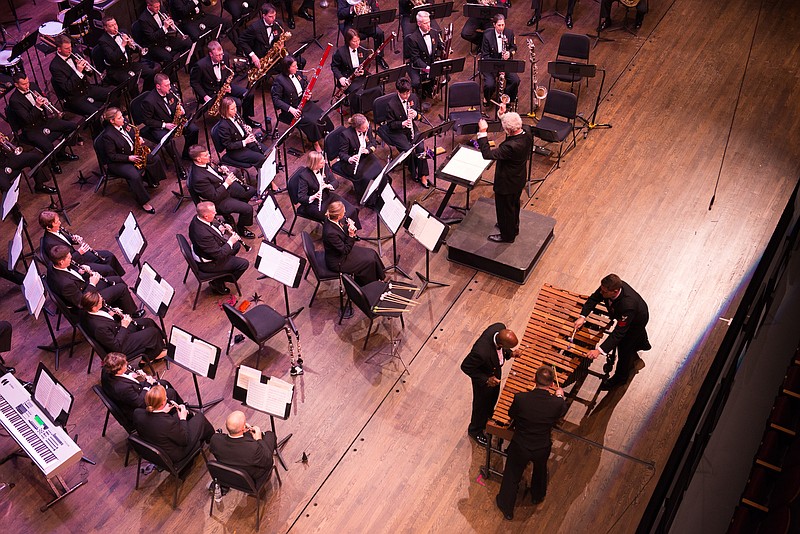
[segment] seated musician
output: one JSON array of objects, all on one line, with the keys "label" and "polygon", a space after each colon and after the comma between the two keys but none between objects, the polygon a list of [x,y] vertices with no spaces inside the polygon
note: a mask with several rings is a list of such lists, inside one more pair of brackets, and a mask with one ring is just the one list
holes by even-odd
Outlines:
[{"label": "seated musician", "polygon": [[119,276],[103,276],[84,265],[76,266],[72,264],[71,248],[65,245],[57,245],[46,251],[52,264],[47,267],[47,282],[51,290],[68,305],[76,309],[81,307],[81,300],[84,294],[89,291],[99,292],[110,305],[121,309],[123,313],[130,315],[134,319],[138,319],[144,316],[146,310],[137,308],[127,285]]},{"label": "seated musician", "polygon": [[[353,28],[354,20],[357,15],[357,4],[365,8],[365,13],[375,12],[379,11],[376,0],[337,0],[337,16],[339,20],[339,30],[343,36],[346,35],[347,30]],[[359,30],[359,34],[362,40],[372,36],[374,48],[378,50],[385,40],[385,35],[383,30],[377,25],[365,29]],[[381,52],[376,59],[379,66],[384,69],[390,69]]]},{"label": "seated musician", "polygon": [[101,376],[101,386],[104,393],[116,403],[131,423],[134,410],[138,408],[146,408],[145,401],[145,394],[155,385],[160,385],[165,388],[168,400],[181,404],[183,400],[174,388],[168,381],[150,376],[140,370],[129,370],[125,354],[120,352],[109,352],[103,360]]},{"label": "seated musician", "polygon": [[244,122],[238,114],[235,99],[226,96],[220,103],[220,120],[212,131],[212,135],[216,144],[224,150],[226,161],[238,167],[246,168],[251,166],[260,167],[266,158],[268,148],[259,142],[252,128]]},{"label": "seated musician", "polygon": [[234,24],[241,19],[249,16],[257,7],[257,0],[223,0],[223,9],[229,13]]},{"label": "seated musician", "polygon": [[[13,79],[16,89],[9,98],[6,110],[8,121],[13,130],[20,133],[23,140],[33,145],[45,154],[49,154],[55,147],[55,141],[59,140],[75,131],[76,127],[75,123],[59,118],[60,113],[41,92],[36,84],[32,84],[24,72],[14,73]],[[51,163],[52,170],[59,174],[61,170],[56,160],[73,161],[80,159],[77,155],[68,153],[62,148]]]},{"label": "seated musician", "polygon": [[[416,20],[411,19],[412,9],[417,5],[424,5],[428,3],[424,0],[399,0],[398,7],[398,13],[400,17],[400,24],[404,37],[410,33],[417,30]],[[442,31],[439,25],[435,20],[431,19],[431,27],[437,31]]]},{"label": "seated musician", "polygon": [[79,265],[88,265],[91,270],[96,272],[103,276],[123,276],[125,271],[116,256],[108,250],[95,250],[79,235],[68,232],[62,225],[61,220],[57,212],[48,210],[44,210],[39,214],[38,221],[44,232],[41,239],[40,251],[43,257],[47,258],[47,252],[57,245],[67,246],[70,250],[72,260]]},{"label": "seated musician", "polygon": [[333,131],[333,124],[330,117],[326,117],[323,123],[319,122],[324,111],[310,99],[306,100],[301,110],[299,109],[305,89],[309,83],[302,74],[298,72],[298,64],[293,56],[288,55],[279,62],[281,73],[274,80],[271,91],[272,101],[279,121],[289,124],[295,119],[299,119],[298,127],[307,137],[317,151],[321,151],[320,142],[324,136],[324,132]]},{"label": "seated musician", "polygon": [[192,42],[186,35],[182,36],[177,32],[177,24],[161,10],[161,0],[146,0],[146,7],[138,19],[139,35],[135,36],[137,43],[148,50],[147,59],[157,62],[163,66],[191,47]]},{"label": "seated musician", "polygon": [[404,37],[403,48],[404,61],[411,66],[408,71],[413,89],[422,99],[433,94],[433,82],[429,75],[431,66],[440,56],[443,45],[439,32],[431,30],[431,20],[428,12],[420,11],[416,17],[418,31],[412,32]]},{"label": "seated musician", "polygon": [[188,150],[193,162],[190,170],[187,186],[193,199],[200,201],[209,201],[214,203],[217,213],[224,215],[238,214],[237,233],[246,238],[251,239],[256,237],[247,227],[253,224],[254,208],[248,202],[257,195],[256,189],[239,181],[233,174],[228,172],[226,167],[212,166],[209,152],[204,146],[194,145]]},{"label": "seated musician", "polygon": [[[244,54],[250,58],[253,67],[261,69],[261,59],[265,57],[284,33],[283,28],[276,22],[276,7],[270,3],[264,3],[261,8],[261,15],[258,20],[249,25],[240,35],[238,39],[238,45]],[[305,67],[305,59],[296,56],[300,70]],[[275,65],[269,71],[275,71]]]},{"label": "seated musician", "polygon": [[145,167],[141,170],[136,168],[135,164],[141,164],[142,157],[134,153],[136,132],[134,128],[127,124],[119,108],[109,107],[102,117],[108,124],[102,134],[101,148],[104,158],[108,163],[108,169],[110,173],[122,177],[127,181],[137,203],[146,213],[155,214],[155,209],[150,203],[150,197],[145,188],[143,178],[149,186],[155,188],[166,176],[166,171],[160,156],[147,156]]},{"label": "seated musician", "polygon": [[157,447],[170,457],[173,462],[177,463],[185,458],[200,446],[202,442],[208,443],[214,432],[214,428],[202,413],[190,413],[184,404],[169,403],[165,388],[160,385],[155,385],[145,394],[145,402],[146,408],[139,408],[134,411],[133,420],[138,434],[145,441]]},{"label": "seated musician", "polygon": [[385,267],[378,254],[374,249],[356,246],[355,242],[359,239],[356,233],[356,227],[353,221],[345,218],[345,208],[342,202],[335,201],[330,204],[326,212],[326,220],[323,226],[323,241],[326,265],[330,270],[353,275],[355,281],[361,286],[379,280],[385,280]]},{"label": "seated musician", "polygon": [[[190,84],[199,99],[205,102],[215,99],[228,78],[233,72],[230,67],[230,59],[218,41],[211,41],[208,45],[208,55],[197,62],[190,72]],[[256,129],[261,128],[260,124],[252,118],[254,114],[254,97],[251,92],[248,96],[246,87],[231,83],[229,92],[227,96],[233,98],[237,104],[237,108],[241,108],[245,123],[249,126]]]},{"label": "seated musician", "polygon": [[359,209],[346,201],[334,191],[338,183],[331,170],[327,168],[324,156],[321,152],[311,151],[307,155],[307,163],[292,174],[287,185],[290,198],[296,206],[297,213],[304,217],[323,223],[328,206],[335,201],[342,202],[345,207],[345,216],[354,221],[356,228],[360,230]]},{"label": "seated musician", "polygon": [[[142,121],[144,125],[141,135],[152,142],[157,143],[170,131],[178,126],[175,121],[177,116],[186,117],[186,111],[178,96],[172,90],[171,81],[167,75],[160,73],[155,76],[155,88],[143,98],[141,106]],[[194,123],[183,126],[182,135],[184,142],[182,158],[189,160],[188,148],[198,143],[199,129]],[[180,114],[176,116],[176,110],[180,105]],[[175,159],[177,165],[177,154],[172,154]],[[179,172],[184,169],[180,168]]]},{"label": "seated musician", "polygon": [[275,433],[270,431],[263,431],[257,426],[247,424],[245,414],[238,410],[231,413],[226,420],[226,429],[229,434],[215,433],[210,439],[210,449],[219,463],[245,471],[253,479],[257,488],[269,474],[273,467],[273,455],[277,446],[277,439]]},{"label": "seated musician", "polygon": [[[36,166],[42,160],[43,155],[36,150],[24,151],[19,154],[13,153],[16,146],[12,144],[9,138],[0,133],[0,136],[5,137],[2,141],[3,145],[0,149],[0,193],[4,193],[10,190],[13,182],[23,169],[30,169]],[[35,183],[34,192],[44,194],[56,194],[56,188],[46,185],[49,179],[41,168],[33,176]]]},{"label": "seated musician", "polygon": [[203,12],[200,6],[201,0],[170,0],[169,5],[173,18],[181,29],[192,41],[197,42],[200,36],[205,34],[210,31],[215,31],[221,24],[222,28],[219,34],[221,36],[227,34],[231,29],[231,23],[218,16]]},{"label": "seated musician", "polygon": [[353,114],[348,121],[349,126],[342,130],[338,145],[338,160],[333,165],[333,170],[342,175],[352,182],[354,193],[360,202],[370,181],[378,176],[383,168],[383,164],[374,153],[377,147],[376,139],[365,116],[361,114]]},{"label": "seated musician", "polygon": [[128,34],[121,33],[114,17],[107,15],[102,20],[104,31],[101,35],[96,46],[100,47],[106,73],[105,79],[107,83],[117,86],[128,82],[128,91],[132,97],[140,94],[136,77],[139,74],[143,82],[143,90],[147,91],[154,87],[154,75],[161,69],[148,60],[134,61],[131,57],[133,53],[140,51],[140,45],[133,40]]},{"label": "seated musician", "polygon": [[[418,119],[419,115],[416,110],[420,108],[420,104],[418,96],[411,92],[411,82],[407,77],[402,77],[395,82],[396,92],[396,97],[389,100],[387,108],[386,121],[378,127],[379,136],[390,145],[402,152],[408,150],[412,145],[412,141],[417,131],[413,121]],[[409,168],[409,172],[413,180],[420,183],[423,188],[429,188],[428,178],[429,168],[426,157],[424,143],[416,147],[414,156],[409,156],[404,162]]]},{"label": "seated musician", "polygon": [[[513,31],[507,28],[505,17],[501,14],[496,14],[493,19],[493,29],[487,30],[484,34],[481,50],[481,59],[492,60],[508,60],[513,59],[513,55],[516,50]],[[505,87],[503,93],[509,97],[511,103],[516,102],[520,80],[518,73],[505,73]],[[483,73],[484,85],[484,106],[488,105],[494,94],[496,87],[496,76],[492,73]]]},{"label": "seated musician", "polygon": [[73,53],[72,42],[67,35],[59,35],[54,39],[58,47],[49,67],[51,75],[53,87],[57,96],[63,103],[65,109],[82,116],[88,116],[94,113],[103,106],[112,88],[104,87],[90,82],[90,78],[96,74],[87,60]]},{"label": "seated musician", "polygon": [[[361,39],[356,30],[350,27],[345,33],[345,44],[336,51],[332,59],[331,66],[336,87],[343,88],[349,96],[348,105],[352,113],[361,113],[361,101],[373,101],[383,94],[380,86],[367,90],[362,90],[367,79],[361,66],[370,54],[368,50],[360,46]],[[353,76],[352,81],[349,79]]]},{"label": "seated musician", "polygon": [[[235,257],[241,247],[241,238],[238,234],[229,232],[216,218],[216,209],[213,202],[203,201],[196,205],[197,216],[192,218],[189,227],[189,235],[193,252],[198,262],[199,271],[210,273],[228,273],[235,281],[239,279],[250,265],[247,259]],[[215,280],[208,283],[212,290],[219,294],[230,294],[230,289],[220,280]],[[227,238],[226,233],[230,234]]]},{"label": "seated musician", "polygon": [[[461,38],[468,41],[477,48],[480,48],[483,40],[483,35],[485,31],[492,28],[492,21],[489,19],[483,19],[471,17],[467,19],[461,32]],[[487,6],[495,5],[495,0],[467,0],[465,4],[489,5]]]}]

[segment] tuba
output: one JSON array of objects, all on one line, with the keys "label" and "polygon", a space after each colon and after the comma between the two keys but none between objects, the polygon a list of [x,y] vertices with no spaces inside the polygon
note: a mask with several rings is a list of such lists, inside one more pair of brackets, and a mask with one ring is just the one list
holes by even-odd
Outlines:
[{"label": "tuba", "polygon": [[247,75],[248,79],[248,85],[252,86],[255,82],[263,76],[279,61],[288,55],[285,45],[286,40],[292,36],[291,32],[282,32],[278,39],[263,58],[260,58],[260,68],[254,67],[248,71]]}]

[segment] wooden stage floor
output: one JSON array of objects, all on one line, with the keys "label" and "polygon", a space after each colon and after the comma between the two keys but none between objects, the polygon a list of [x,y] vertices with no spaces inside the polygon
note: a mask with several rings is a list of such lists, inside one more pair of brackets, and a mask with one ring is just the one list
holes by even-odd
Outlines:
[{"label": "wooden stage floor", "polygon": [[[290,419],[277,422],[279,435],[294,434],[283,451],[290,469],[266,497],[263,532],[611,532],[634,532],[726,325],[800,173],[799,53],[800,5],[790,0],[707,2],[699,0],[654,1],[637,37],[617,31],[592,51],[592,62],[608,71],[597,121],[614,127],[590,131],[527,202],[525,209],[556,218],[555,236],[526,285],[520,286],[447,262],[444,250],[431,258],[431,274],[450,287],[429,289],[407,319],[400,348],[411,374],[385,356],[369,357],[386,346],[389,332],[383,325],[362,352],[367,323],[359,313],[337,326],[337,287],[325,284],[316,303],[298,316],[307,374],[294,380],[298,391]],[[485,452],[466,436],[471,400],[470,382],[458,367],[477,335],[491,322],[503,321],[521,333],[543,283],[587,294],[608,272],[617,272],[649,302],[651,351],[644,353],[642,367],[627,387],[609,393],[597,392],[598,379],[588,378],[580,394],[599,400],[591,411],[574,402],[566,418],[565,429],[654,465],[655,469],[555,432],[548,495],[543,505],[519,504],[513,522],[505,522],[493,503],[499,481],[478,479]],[[97,465],[72,468],[66,480],[88,477],[88,483],[44,514],[38,509],[51,495],[40,475],[28,461],[17,459],[0,466],[0,481],[16,485],[0,494],[0,514],[7,529],[25,532],[248,532],[254,528],[254,500],[231,492],[209,518],[208,473],[198,462],[180,492],[178,510],[171,509],[173,482],[160,473],[144,476],[139,490],[134,490],[135,464],[124,468],[125,432],[113,421],[105,438],[100,436],[105,412],[91,389],[100,375],[86,376],[88,346],[81,344],[72,360],[64,358],[57,375],[77,397],[69,431]],[[218,345],[225,345],[229,327],[216,298],[204,290],[196,311],[190,311],[196,282],[180,283],[185,268],[173,235],[185,232],[194,210],[186,204],[173,215],[172,183],[164,183],[155,195],[156,216],[140,213],[123,185],[111,185],[106,197],[72,185],[79,169],[88,172],[96,165],[88,144],[78,149],[82,161],[66,166],[60,181],[66,200],[82,202],[70,215],[74,228],[96,248],[118,250],[111,233],[134,210],[150,243],[145,256],[178,291],[166,319]],[[12,311],[25,303],[17,286],[2,282],[3,318],[14,322],[13,351],[5,356],[23,378],[31,378],[40,358],[52,369],[52,355],[35,348],[49,340],[44,322]],[[239,403],[229,398],[236,364],[255,364],[254,345],[247,340],[222,358],[216,381],[200,380],[204,398],[224,396],[226,400],[206,413],[216,428]],[[546,62],[553,59],[564,22],[556,16],[542,21],[544,44],[537,43],[540,83],[547,84]],[[263,354],[264,372],[289,380],[286,340],[277,335]],[[241,279],[245,298],[258,291],[277,310],[284,306],[277,282],[257,280],[253,268]],[[402,232],[397,238],[401,266],[408,272],[425,269],[422,248]],[[597,23],[597,4],[587,0],[576,7],[574,32],[591,32]],[[20,15],[35,17],[22,30],[55,18],[54,4],[20,5]],[[36,244],[41,234],[34,220],[47,199],[24,192],[22,202]],[[524,2],[514,3],[508,27],[521,34],[531,13]],[[175,366],[164,375],[193,401],[191,376]],[[600,83],[599,77],[582,89],[579,110],[590,116]],[[454,58],[469,52],[458,34],[464,21],[459,0],[452,20],[456,29]],[[294,308],[308,303],[314,284],[304,282],[289,294]],[[316,9],[326,39],[333,39],[334,9]],[[326,103],[332,80],[326,65],[317,94]],[[278,244],[301,253],[300,238],[280,235]],[[533,175],[543,176],[552,162],[537,155]],[[528,73],[523,74],[521,112],[528,113]],[[298,18],[297,42],[310,34],[310,24]],[[491,186],[481,183],[471,197],[491,196]],[[442,198],[438,192],[423,202],[433,210]],[[321,50],[311,47],[308,66],[317,64]],[[11,439],[2,439],[0,456],[14,449]],[[299,221],[295,232],[315,230],[308,221]],[[374,217],[368,213],[365,232],[375,233]],[[1,226],[4,244],[13,228],[8,221]],[[251,422],[265,426],[269,422],[250,411]],[[402,58],[389,52],[386,59],[396,67]],[[410,198],[421,199],[425,192],[414,186]],[[527,49],[520,39],[520,57],[527,60]],[[280,196],[280,203],[289,214],[288,197]],[[463,189],[454,200],[463,204]],[[304,451],[309,463],[298,463]]]}]

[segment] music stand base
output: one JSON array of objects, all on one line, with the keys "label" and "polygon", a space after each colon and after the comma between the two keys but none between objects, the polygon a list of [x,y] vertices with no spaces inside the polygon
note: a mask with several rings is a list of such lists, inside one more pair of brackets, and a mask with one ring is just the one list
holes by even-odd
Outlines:
[{"label": "music stand base", "polygon": [[187,404],[187,408],[198,410],[204,412],[208,408],[212,407],[218,404],[224,400],[223,398],[219,398],[204,403],[195,405]]},{"label": "music stand base", "polygon": [[418,271],[416,274],[420,279],[423,283],[418,292],[415,298],[419,298],[427,288],[428,286],[435,287],[449,287],[450,284],[448,284],[432,280]]},{"label": "music stand base", "polygon": [[[288,441],[292,437],[292,433],[289,433],[288,435],[278,441],[276,446],[275,453],[284,470],[288,471],[288,468],[282,456],[282,448]],[[273,434],[277,435],[275,428],[274,416],[270,414],[270,419],[271,429]]]},{"label": "music stand base", "polygon": [[398,273],[405,277],[405,278],[410,280],[412,277],[408,275],[405,271],[396,264],[394,264],[390,266],[385,268],[385,272],[388,272],[393,271]]}]

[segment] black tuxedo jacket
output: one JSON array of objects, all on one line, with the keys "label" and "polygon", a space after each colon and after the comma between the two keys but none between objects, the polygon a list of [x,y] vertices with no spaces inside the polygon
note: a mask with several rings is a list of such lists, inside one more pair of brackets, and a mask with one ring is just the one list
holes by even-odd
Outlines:
[{"label": "black tuxedo jacket", "polygon": [[56,245],[60,245],[69,247],[73,255],[73,257],[76,256],[77,250],[69,239],[64,236],[64,239],[47,230],[45,230],[42,236],[40,244],[41,255],[46,259],[48,264],[50,263],[48,252]]},{"label": "black tuxedo jacket", "polygon": [[131,422],[134,410],[138,408],[145,408],[145,396],[149,388],[145,388],[146,382],[140,382],[120,376],[110,374],[103,369],[101,376],[101,386],[104,392],[113,400],[114,400]]},{"label": "black tuxedo jacket", "polygon": [[47,282],[49,287],[65,302],[75,308],[79,308],[81,299],[85,290],[89,287],[88,274],[82,275],[80,280],[68,272],[57,269],[50,265],[47,271]]},{"label": "black tuxedo jacket", "polygon": [[298,108],[304,91],[308,83],[304,76],[298,72],[297,74],[302,90],[300,93],[297,92],[295,86],[286,74],[281,74],[275,77],[271,90],[272,101],[274,106],[281,114],[280,120],[287,122],[291,122],[294,118],[289,112],[290,107]]},{"label": "black tuxedo jacket", "polygon": [[[46,122],[46,116],[44,111],[31,104],[27,97],[22,94],[19,90],[15,90],[9,98],[8,107],[11,112],[8,116],[10,125],[16,130],[21,130]],[[39,88],[35,83],[31,82],[30,89],[36,91],[41,94]]]},{"label": "black tuxedo jacket", "polygon": [[169,0],[170,11],[175,21],[181,21],[194,19],[202,15],[203,13],[199,5],[193,0]]},{"label": "black tuxedo jacket", "polygon": [[57,53],[56,53],[51,62],[49,68],[55,93],[60,99],[68,101],[84,94],[88,91],[90,70],[85,71],[83,79],[81,79],[68,63]]},{"label": "black tuxedo jacket", "polygon": [[240,243],[236,243],[233,248],[227,243],[227,239],[223,237],[208,225],[194,216],[189,224],[189,237],[195,254],[202,259],[210,260],[214,262],[224,261],[228,257],[235,255]]},{"label": "black tuxedo jacket", "polygon": [[[501,50],[498,49],[495,28],[485,30],[481,50],[481,59],[502,59]],[[516,51],[516,47],[514,39],[514,34],[512,30],[506,28],[503,32],[507,40],[507,48],[512,54]]]},{"label": "black tuxedo jacket", "polygon": [[268,35],[266,26],[262,18],[260,17],[244,30],[239,37],[238,44],[245,56],[249,56],[252,51],[260,59],[264,57],[283,32],[282,28],[276,22],[272,24],[272,28],[271,39]]},{"label": "black tuxedo jacket", "polygon": [[205,200],[217,203],[222,201],[230,196],[228,188],[223,186],[224,176],[222,180],[205,167],[201,167],[193,163],[191,169],[187,183],[188,188],[192,194],[198,196],[200,200]]},{"label": "black tuxedo jacket", "polygon": [[[319,191],[319,183],[314,172],[309,167],[303,167],[290,177],[287,187],[290,198],[294,204],[309,204],[309,198]],[[338,183],[329,167],[327,165],[324,169],[325,175],[325,181],[333,186],[334,188],[338,187]]]},{"label": "black tuxedo jacket", "polygon": [[[495,334],[506,328],[503,323],[495,323],[488,327],[475,342],[471,350],[462,362],[461,367],[462,371],[469,376],[475,383],[485,386],[489,378],[492,376],[500,380],[501,376],[501,368],[494,339]],[[503,349],[504,361],[512,357],[512,351],[507,349]]]},{"label": "black tuxedo jacket", "polygon": [[490,149],[487,137],[477,138],[484,159],[496,161],[494,192],[498,194],[520,194],[525,186],[528,177],[527,164],[532,147],[532,139],[527,130],[523,128],[522,133],[513,136],[509,136],[495,149]]},{"label": "black tuxedo jacket", "polygon": [[120,323],[107,317],[85,313],[81,317],[81,322],[90,336],[109,352],[118,352],[127,355],[126,349],[126,345],[129,335],[135,332],[134,328],[123,327]]},{"label": "black tuxedo jacket", "polygon": [[551,447],[551,428],[566,414],[568,407],[566,400],[555,396],[545,389],[537,388],[532,391],[516,393],[508,412],[511,419],[514,430],[513,442],[530,451]]},{"label": "black tuxedo jacket", "polygon": [[[104,155],[107,161],[111,163],[130,163],[128,156],[133,155],[133,150],[131,146],[120,132],[112,126],[108,125],[103,132],[102,146]],[[133,143],[135,139],[135,133],[132,127],[128,126],[123,126],[126,132]]]},{"label": "black tuxedo jacket", "polygon": [[[411,135],[411,130],[403,126],[403,122],[407,119],[407,113],[399,96],[395,93],[395,98],[389,99],[387,107],[385,124],[392,133],[402,133],[410,139]],[[412,108],[419,113],[420,109],[419,97],[415,93],[411,93],[409,99]]]},{"label": "black tuxedo jacket", "polygon": [[[331,67],[337,86],[339,85],[339,78],[343,77],[348,78],[355,70],[352,61],[352,57],[350,52],[350,48],[347,44],[336,50],[332,59]],[[359,46],[357,49],[357,56],[359,60],[359,65],[363,64],[369,54],[365,48]]]},{"label": "black tuxedo jacket", "polygon": [[212,437],[210,443],[210,449],[218,461],[225,465],[244,470],[256,481],[267,475],[273,466],[273,456],[274,450],[270,447],[274,440],[268,439],[272,432],[263,432],[261,440],[255,440],[250,432],[245,432],[241,438],[232,438],[228,435],[216,433]]},{"label": "black tuxedo jacket", "polygon": [[162,123],[171,123],[173,119],[178,100],[173,94],[169,93],[166,96],[167,101],[158,93],[156,89],[151,89],[143,99],[141,106],[141,111],[143,122],[148,129],[162,129]]},{"label": "black tuxedo jacket", "polygon": [[98,40],[98,45],[101,49],[103,58],[107,68],[111,70],[126,68],[130,62],[129,54],[135,50],[129,46],[127,48],[127,54],[123,53],[115,40],[108,33],[104,31]]},{"label": "black tuxedo jacket", "polygon": [[[349,162],[348,158],[357,154],[360,145],[357,134],[354,127],[350,126],[341,131],[341,137],[339,145],[339,158],[341,167],[344,174],[350,176],[354,175],[354,165]],[[377,145],[373,130],[370,128],[367,133],[366,146],[371,152],[375,152]],[[364,163],[359,162],[359,167]],[[361,157],[366,158],[366,154]]]},{"label": "black tuxedo jacket", "polygon": [[429,54],[422,34],[418,28],[415,31],[405,36],[403,44],[403,59],[413,67],[411,68],[422,69],[431,65],[439,56],[442,45],[441,37],[435,29],[431,29],[430,33],[432,44],[432,53]]},{"label": "black tuxedo jacket", "polygon": [[244,141],[245,137],[236,127],[233,120],[230,118],[221,118],[215,130],[218,143],[226,150],[239,150],[247,146]]},{"label": "black tuxedo jacket", "polygon": [[352,237],[336,223],[333,222],[326,218],[323,224],[323,242],[325,253],[326,264],[331,265],[340,265],[347,258],[355,243],[357,237]]},{"label": "black tuxedo jacket", "polygon": [[646,326],[649,320],[649,312],[647,304],[639,294],[629,285],[623,281],[620,295],[614,300],[603,298],[599,288],[588,298],[581,311],[581,316],[588,316],[599,302],[605,302],[611,318],[617,320],[617,324],[613,331],[599,347],[607,354],[627,338],[627,341],[642,342],[647,340]]},{"label": "black tuxedo jacket", "polygon": [[[187,420],[180,420],[174,409],[170,413],[154,412],[148,412],[143,408],[137,408],[133,414],[133,420],[139,436],[147,442],[160,448],[174,461],[182,459],[189,444],[189,428]],[[197,417],[203,417],[199,413]]]},{"label": "black tuxedo jacket", "polygon": [[[192,88],[198,96],[201,103],[205,97],[215,98],[224,83],[230,74],[230,71],[225,68],[221,68],[221,79],[217,80],[214,70],[213,63],[210,57],[207,55],[201,59],[197,63],[192,69],[190,73],[190,84]],[[226,66],[230,67],[230,58],[228,54],[224,53],[221,63]]]}]

